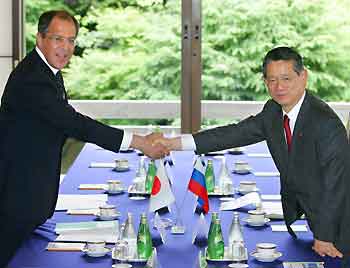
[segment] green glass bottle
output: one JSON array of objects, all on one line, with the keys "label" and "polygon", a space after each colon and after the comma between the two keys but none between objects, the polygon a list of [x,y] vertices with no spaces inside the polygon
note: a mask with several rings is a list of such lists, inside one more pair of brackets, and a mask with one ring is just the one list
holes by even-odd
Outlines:
[{"label": "green glass bottle", "polygon": [[206,185],[208,193],[212,193],[214,192],[215,182],[215,178],[213,166],[213,161],[210,159],[209,158],[207,165],[205,173],[205,177]]},{"label": "green glass bottle", "polygon": [[141,216],[139,228],[137,238],[137,250],[139,259],[147,259],[151,256],[152,252],[152,240],[147,220],[147,217],[145,213],[142,213]]},{"label": "green glass bottle", "polygon": [[216,217],[214,225],[212,229],[212,234],[209,235],[207,253],[208,251],[208,257],[211,259],[223,259],[224,255],[224,243],[221,228],[220,219]]},{"label": "green glass bottle", "polygon": [[212,234],[212,230],[215,223],[215,219],[218,218],[218,213],[216,212],[212,212],[211,222],[210,225],[208,233],[208,242],[210,239],[210,235]]},{"label": "green glass bottle", "polygon": [[156,176],[156,166],[154,160],[152,160],[149,162],[148,169],[145,184],[145,189],[146,193],[151,193],[153,185],[155,174]]}]

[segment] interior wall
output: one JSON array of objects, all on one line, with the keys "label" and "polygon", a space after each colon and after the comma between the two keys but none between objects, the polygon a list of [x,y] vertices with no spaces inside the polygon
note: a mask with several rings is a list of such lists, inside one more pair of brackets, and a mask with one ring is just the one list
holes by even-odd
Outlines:
[{"label": "interior wall", "polygon": [[0,95],[2,95],[6,82],[10,73],[12,69],[13,63],[13,39],[12,16],[12,0],[1,0],[0,19],[0,34],[2,41],[0,44]]}]

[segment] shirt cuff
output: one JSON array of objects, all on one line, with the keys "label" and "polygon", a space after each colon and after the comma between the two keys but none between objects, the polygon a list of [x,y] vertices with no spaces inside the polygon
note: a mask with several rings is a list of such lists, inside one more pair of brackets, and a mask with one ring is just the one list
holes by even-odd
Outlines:
[{"label": "shirt cuff", "polygon": [[190,134],[182,134],[181,136],[182,150],[194,150],[192,151],[196,150],[196,144],[195,144],[193,136]]},{"label": "shirt cuff", "polygon": [[120,150],[125,150],[129,149],[132,139],[133,135],[133,133],[125,131],[124,132],[124,133],[121,145],[120,146]]}]

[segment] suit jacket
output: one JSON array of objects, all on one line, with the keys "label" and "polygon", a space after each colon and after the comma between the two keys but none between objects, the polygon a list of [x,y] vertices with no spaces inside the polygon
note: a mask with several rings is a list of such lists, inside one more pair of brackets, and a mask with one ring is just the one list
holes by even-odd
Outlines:
[{"label": "suit jacket", "polygon": [[7,82],[1,102],[0,113],[0,215],[19,218],[23,220],[40,223],[44,221],[53,214],[57,199],[58,193],[62,149],[65,139],[69,136],[87,142],[94,143],[108,150],[118,151],[123,137],[123,131],[102,124],[77,112],[70,106],[65,98],[64,88],[60,87],[53,73],[40,57],[34,49],[18,65],[11,74]]},{"label": "suit jacket", "polygon": [[285,221],[288,226],[305,213],[309,225],[316,239],[334,242],[340,249],[348,251],[350,246],[350,234],[346,227],[350,225],[350,210],[349,199],[345,192],[350,189],[349,172],[349,147],[345,129],[341,121],[330,107],[325,103],[311,94],[307,91],[295,124],[292,140],[291,152],[288,153],[284,132],[281,106],[272,100],[268,101],[261,112],[238,123],[212,129],[195,134],[194,139],[199,153],[214,151],[251,144],[265,140],[276,165],[280,173],[282,203]]}]

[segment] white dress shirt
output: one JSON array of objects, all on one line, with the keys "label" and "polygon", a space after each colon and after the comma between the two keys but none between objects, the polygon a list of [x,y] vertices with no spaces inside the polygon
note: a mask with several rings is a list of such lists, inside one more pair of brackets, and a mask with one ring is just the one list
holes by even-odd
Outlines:
[{"label": "white dress shirt", "polygon": [[[124,133],[122,141],[120,148],[121,150],[125,150],[129,148],[131,143],[132,137],[133,134],[129,132],[125,131],[124,132]],[[59,70],[51,66],[46,59],[44,55],[38,47],[36,45],[35,49],[38,54],[40,57],[51,70],[55,76]]]}]

